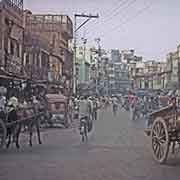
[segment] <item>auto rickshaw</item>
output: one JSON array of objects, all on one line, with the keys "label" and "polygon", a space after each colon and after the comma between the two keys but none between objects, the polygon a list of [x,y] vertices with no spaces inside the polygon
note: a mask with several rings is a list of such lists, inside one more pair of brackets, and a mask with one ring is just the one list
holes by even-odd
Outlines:
[{"label": "auto rickshaw", "polygon": [[52,126],[57,125],[57,126],[62,125],[67,128],[68,128],[69,125],[68,120],[68,98],[65,96],[57,94],[48,94],[46,95],[47,101],[47,108],[49,115],[50,121],[52,125]]}]

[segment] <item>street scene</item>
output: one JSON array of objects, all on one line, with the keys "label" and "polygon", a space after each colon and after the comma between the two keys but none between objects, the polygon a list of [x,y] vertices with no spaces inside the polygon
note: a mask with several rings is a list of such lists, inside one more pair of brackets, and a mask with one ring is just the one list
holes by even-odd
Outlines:
[{"label": "street scene", "polygon": [[[103,180],[137,180],[141,179],[146,180],[156,179],[161,180],[178,179],[180,175],[179,169],[180,165],[180,49],[179,32],[180,2],[175,0],[173,4],[166,0],[149,1],[143,0],[103,0],[91,1],[79,0],[75,3],[71,0],[43,0],[43,2],[32,0],[0,0],[0,180],[22,179],[29,180],[55,180],[59,179],[66,180]],[[173,23],[173,28],[168,25]]]},{"label": "street scene", "polygon": [[5,180],[8,179],[28,179],[48,180],[63,179],[67,180],[72,178],[76,180],[87,179],[95,179],[99,180],[104,179],[133,179],[137,180],[146,179],[178,179],[179,173],[180,157],[178,154],[170,156],[167,164],[164,166],[158,164],[153,160],[152,156],[150,140],[144,134],[144,121],[132,122],[129,118],[128,113],[123,110],[118,112],[117,116],[113,115],[110,109],[107,112],[103,111],[99,113],[99,119],[95,122],[93,132],[89,135],[89,139],[87,143],[82,143],[80,140],[80,136],[78,132],[71,130],[47,130],[42,132],[43,144],[39,146],[34,139],[33,148],[29,148],[25,138],[21,140],[22,148],[19,150],[12,148],[8,150],[2,150],[0,156],[1,161],[0,168],[1,168],[0,175],[1,179]]}]

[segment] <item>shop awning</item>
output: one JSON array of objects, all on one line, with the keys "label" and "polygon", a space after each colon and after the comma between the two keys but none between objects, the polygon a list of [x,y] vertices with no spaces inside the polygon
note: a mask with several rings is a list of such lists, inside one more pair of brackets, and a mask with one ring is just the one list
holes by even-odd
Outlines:
[{"label": "shop awning", "polygon": [[9,73],[1,69],[0,70],[0,78],[12,80],[18,81],[22,80],[26,80],[26,77],[22,76],[14,75],[16,74]]}]

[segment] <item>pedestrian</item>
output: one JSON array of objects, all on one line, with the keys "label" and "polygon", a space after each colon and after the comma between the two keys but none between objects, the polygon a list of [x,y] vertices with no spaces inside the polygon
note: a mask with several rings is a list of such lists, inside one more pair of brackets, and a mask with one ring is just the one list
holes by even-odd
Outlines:
[{"label": "pedestrian", "polygon": [[74,98],[70,97],[68,103],[68,114],[70,121],[72,127],[73,124],[73,112],[74,104],[73,99]]},{"label": "pedestrian", "polygon": [[97,115],[98,107],[98,103],[96,98],[93,98],[93,113],[92,111],[93,116],[93,120],[97,120]]}]

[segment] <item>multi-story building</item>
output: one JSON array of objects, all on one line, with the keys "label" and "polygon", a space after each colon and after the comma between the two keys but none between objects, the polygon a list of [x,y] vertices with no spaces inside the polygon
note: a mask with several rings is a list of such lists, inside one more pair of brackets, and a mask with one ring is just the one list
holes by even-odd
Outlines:
[{"label": "multi-story building", "polygon": [[174,52],[171,52],[167,55],[166,60],[168,74],[167,75],[167,87],[171,87],[178,86],[180,85],[180,45],[176,48],[178,49]]},{"label": "multi-story building", "polygon": [[117,49],[112,49],[111,52],[111,58],[112,62],[121,62],[121,55],[119,50]]},{"label": "multi-story building", "polygon": [[[50,47],[48,43],[41,38],[37,36],[33,35],[26,29],[25,28],[24,49],[24,56],[23,65],[28,78],[35,82],[40,82],[44,81],[47,82],[48,80],[48,74],[50,69],[49,66]],[[56,79],[56,74],[53,74],[52,78]]]},{"label": "multi-story building", "polygon": [[136,72],[134,76],[134,87],[140,89],[161,89],[165,88],[165,84],[166,70],[166,63],[164,62],[151,61],[147,61],[140,64],[137,64],[136,68]]},{"label": "multi-story building", "polygon": [[137,69],[137,67],[135,67],[140,65],[138,64],[141,64],[143,59],[142,56],[139,56],[135,55],[135,50],[131,49],[129,50],[122,50],[121,52],[122,62],[128,65],[129,77],[132,80],[136,73]]},{"label": "multi-story building", "polygon": [[91,65],[90,58],[90,50],[84,46],[83,48],[83,46],[79,46],[77,49],[76,57],[77,55],[76,59],[78,66],[77,65],[78,69],[78,76],[77,81],[78,79],[78,84],[85,83],[89,83],[90,79],[90,63]]},{"label": "multi-story building", "polygon": [[22,77],[23,73],[22,65],[23,53],[23,37],[24,32],[23,19],[23,0],[16,1],[12,0],[0,0],[0,68],[4,70],[9,73],[13,74],[17,76]]},{"label": "multi-story building", "polygon": [[125,90],[133,88],[132,87],[132,82],[129,78],[128,65],[124,63],[120,62],[117,62],[113,63],[112,60],[109,64],[108,72],[109,82],[109,91],[111,94],[116,93],[123,93]]},{"label": "multi-story building", "polygon": [[72,89],[73,64],[73,54],[71,49],[70,48],[70,41],[72,40],[73,34],[73,27],[71,19],[66,15],[41,14],[43,15],[33,14],[29,13],[26,19],[26,26],[30,32],[33,36],[37,36],[45,41],[50,45],[49,64],[50,71],[49,74],[49,81],[52,81],[57,84],[61,81],[63,83],[64,90],[68,95]]},{"label": "multi-story building", "polygon": [[131,49],[130,50],[128,49],[126,50],[122,50],[121,53],[121,58],[122,62],[126,63],[127,64],[128,64],[133,61],[134,61],[135,57],[135,50]]}]

